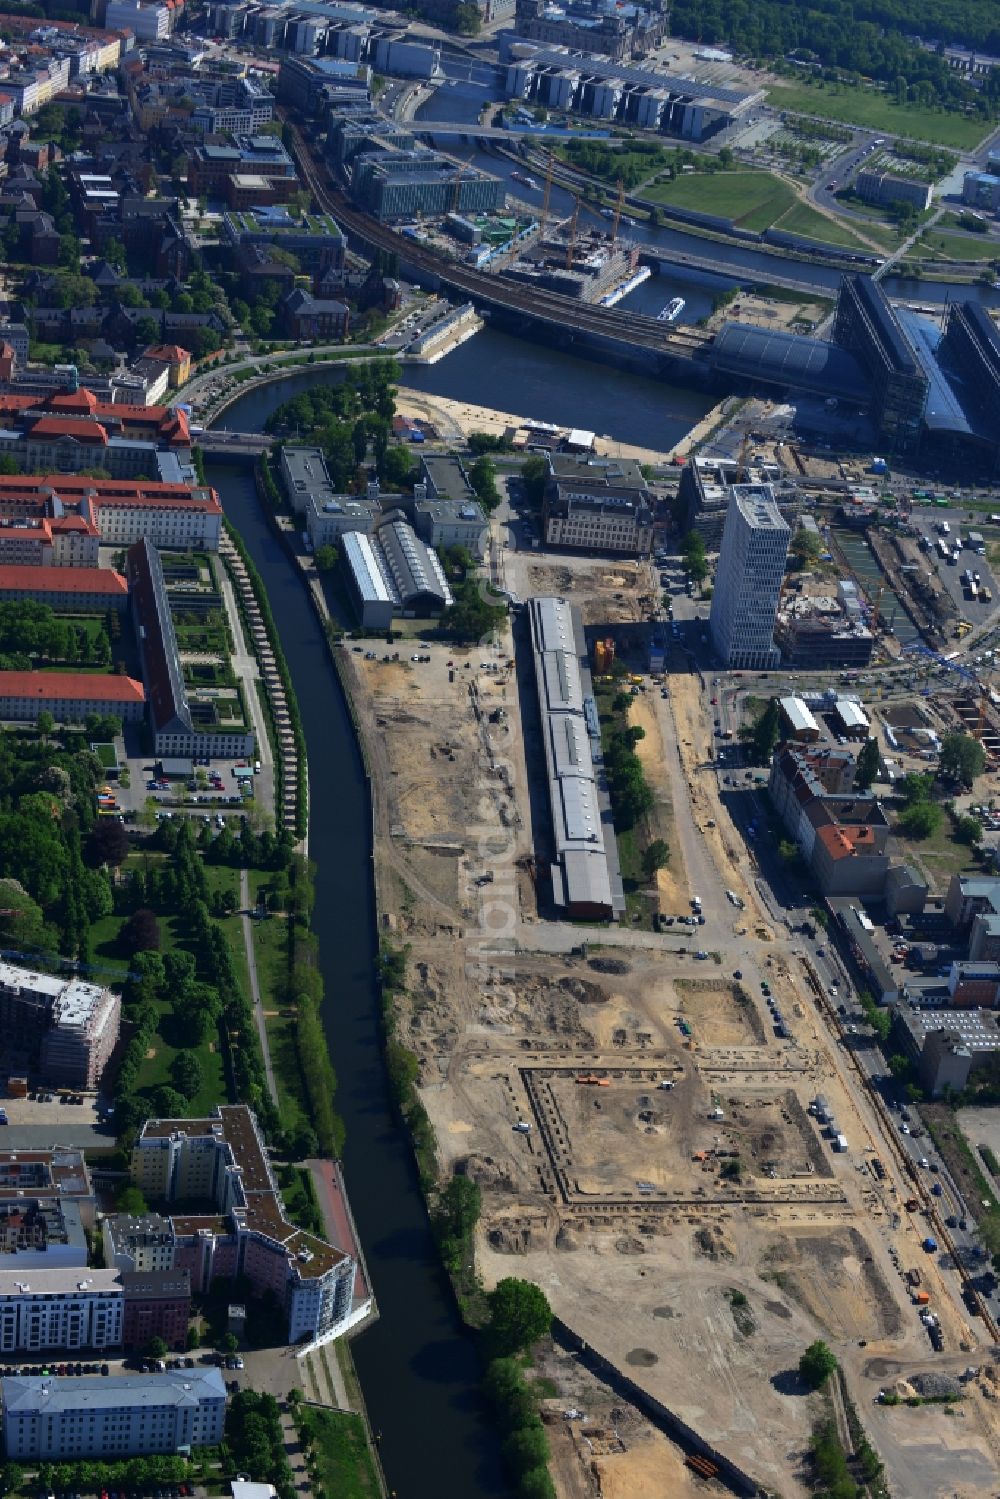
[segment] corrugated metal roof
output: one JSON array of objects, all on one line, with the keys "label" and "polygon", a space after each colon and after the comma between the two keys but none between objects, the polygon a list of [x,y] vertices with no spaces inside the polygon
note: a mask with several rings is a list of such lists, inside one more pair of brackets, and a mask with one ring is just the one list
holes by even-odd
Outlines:
[{"label": "corrugated metal roof", "polygon": [[390,577],[384,571],[377,557],[371,539],[363,532],[349,532],[342,535],[340,543],[359,595],[363,602],[386,602],[398,605],[401,601],[398,592]]}]

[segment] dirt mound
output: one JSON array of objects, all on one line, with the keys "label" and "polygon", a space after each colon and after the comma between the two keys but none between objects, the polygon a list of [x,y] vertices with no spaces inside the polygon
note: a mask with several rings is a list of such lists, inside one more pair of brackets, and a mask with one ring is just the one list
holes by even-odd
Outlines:
[{"label": "dirt mound", "polygon": [[606,1003],[608,997],[606,991],[598,984],[572,976],[566,976],[559,981],[559,988],[583,1004],[599,1004]]},{"label": "dirt mound", "polygon": [[625,1357],[627,1363],[635,1367],[650,1368],[658,1363],[658,1356],[650,1350],[642,1348],[636,1348],[629,1351]]},{"label": "dirt mound", "polygon": [[480,1186],[497,1190],[514,1190],[514,1185],[511,1175],[488,1155],[480,1155],[472,1154],[456,1165],[457,1174],[464,1174]]},{"label": "dirt mound", "polygon": [[596,957],[588,959],[588,966],[595,971],[602,973],[617,975],[627,975],[631,970],[630,964],[621,959],[609,957]]},{"label": "dirt mound", "polygon": [[498,1253],[524,1255],[530,1246],[531,1238],[530,1230],[526,1228],[516,1228],[506,1224],[499,1224],[487,1229],[486,1238],[491,1248]]},{"label": "dirt mound", "polygon": [[954,1377],[934,1371],[913,1374],[909,1382],[917,1393],[926,1398],[941,1397],[960,1394],[962,1387],[960,1381]]}]

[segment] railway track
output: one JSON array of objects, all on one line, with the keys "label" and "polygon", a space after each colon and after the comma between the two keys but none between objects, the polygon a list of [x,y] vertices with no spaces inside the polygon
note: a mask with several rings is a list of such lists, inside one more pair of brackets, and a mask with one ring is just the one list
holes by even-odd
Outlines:
[{"label": "railway track", "polygon": [[696,330],[671,328],[668,333],[655,319],[607,308],[600,308],[533,286],[524,286],[470,269],[402,235],[352,207],[324,164],[320,167],[296,127],[290,122],[293,138],[293,151],[303,177],[318,203],[352,233],[374,247],[400,256],[475,300],[568,329],[605,338],[662,355],[691,358],[703,352],[712,339]]}]

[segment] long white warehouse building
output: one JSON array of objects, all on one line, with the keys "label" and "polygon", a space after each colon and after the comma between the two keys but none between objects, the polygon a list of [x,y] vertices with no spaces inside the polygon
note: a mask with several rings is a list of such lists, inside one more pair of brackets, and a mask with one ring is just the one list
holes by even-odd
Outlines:
[{"label": "long white warehouse building", "polygon": [[[596,706],[593,699],[584,695],[576,627],[572,608],[565,599],[543,596],[529,601],[529,618],[548,784],[555,856],[550,868],[554,903],[571,916],[594,919],[612,918],[625,907],[617,874],[617,854],[609,809],[602,810],[597,777],[604,772],[595,764],[593,742],[600,743]],[[613,851],[614,884],[608,856],[609,840]]]}]

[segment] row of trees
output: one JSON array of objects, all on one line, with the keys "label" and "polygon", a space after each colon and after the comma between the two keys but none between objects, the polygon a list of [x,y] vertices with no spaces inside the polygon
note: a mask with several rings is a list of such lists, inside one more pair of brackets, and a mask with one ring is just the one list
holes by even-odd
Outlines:
[{"label": "row of trees", "polygon": [[112,658],[110,640],[106,628],[102,626],[92,635],[85,626],[57,613],[48,605],[28,600],[0,604],[0,670],[31,670],[42,662],[55,662],[71,665],[110,667]]},{"label": "row of trees", "polygon": [[627,692],[619,692],[612,701],[613,724],[607,737],[604,755],[615,827],[619,830],[628,830],[652,809],[653,793],[646,779],[642,764],[636,752],[636,746],[645,736],[641,727],[627,725],[627,712],[631,699]]},{"label": "row of trees", "polygon": [[278,1499],[295,1499],[296,1489],[292,1472],[285,1451],[278,1404],[272,1395],[242,1389],[230,1402],[226,1413],[225,1438],[235,1469],[251,1474],[255,1481],[271,1483],[277,1491]]},{"label": "row of trees", "polygon": [[[1000,24],[988,0],[913,0],[912,4],[897,0],[808,0],[808,4],[793,4],[785,0],[676,0],[670,15],[673,34],[699,40],[703,45],[722,41],[744,55],[815,62],[848,77],[877,80],[889,88],[893,97],[989,114],[995,109],[997,92],[992,75],[978,91],[951,70],[944,57],[919,45],[918,37],[933,37],[941,43],[952,41],[996,54],[1000,44]],[[824,113],[818,103],[815,113]]]}]

